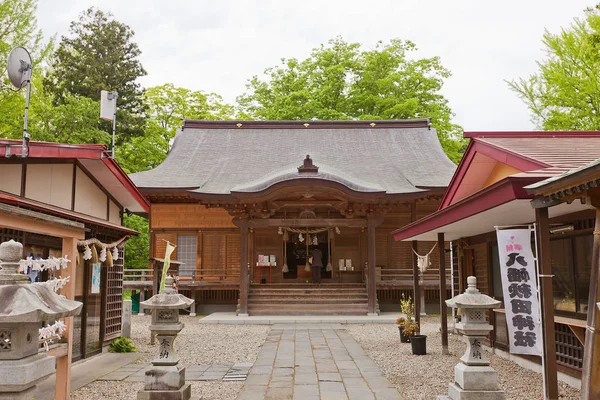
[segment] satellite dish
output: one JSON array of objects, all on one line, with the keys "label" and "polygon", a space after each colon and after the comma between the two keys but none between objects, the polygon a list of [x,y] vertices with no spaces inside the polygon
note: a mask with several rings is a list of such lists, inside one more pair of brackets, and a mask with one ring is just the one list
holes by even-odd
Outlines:
[{"label": "satellite dish", "polygon": [[7,68],[8,76],[11,82],[16,88],[21,89],[31,79],[32,61],[30,54],[24,47],[19,46],[14,48],[8,56]]},{"label": "satellite dish", "polygon": [[[24,158],[29,155],[29,144],[30,136],[27,131],[28,119],[28,114],[30,98],[31,87],[30,83],[32,74],[32,60],[29,52],[23,47],[18,46],[14,48],[9,54],[7,62],[7,70],[8,76],[12,84],[18,89],[20,89],[27,85],[25,100],[24,120],[22,148],[20,157]],[[7,146],[6,153],[6,157],[13,155],[10,149],[10,146]]]}]

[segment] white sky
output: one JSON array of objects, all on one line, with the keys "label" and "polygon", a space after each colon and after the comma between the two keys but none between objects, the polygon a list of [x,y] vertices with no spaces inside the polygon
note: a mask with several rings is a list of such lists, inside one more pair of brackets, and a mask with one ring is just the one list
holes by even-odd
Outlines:
[{"label": "white sky", "polygon": [[527,76],[536,71],[536,61],[544,57],[541,40],[545,27],[554,33],[569,25],[574,17],[583,17],[585,7],[595,5],[598,0],[507,0],[494,2],[478,0],[376,0],[367,1],[345,0],[282,0],[278,1],[170,0],[41,0],[38,9],[38,23],[47,36],[67,34],[70,22],[82,11],[92,5],[113,13],[116,19],[129,25],[136,32],[135,39],[142,51],[141,60],[149,75],[140,81],[147,87],[172,82],[177,86],[218,93],[231,103],[244,91],[247,79],[278,63],[281,57],[304,59],[313,48],[338,35],[349,41],[362,43],[365,48],[372,48],[378,40],[386,41],[392,38],[409,39],[417,44],[419,57],[440,56],[443,65],[454,74],[445,84],[443,91],[456,115],[454,121],[467,130],[526,130],[534,128],[525,105],[508,88],[504,80]]}]

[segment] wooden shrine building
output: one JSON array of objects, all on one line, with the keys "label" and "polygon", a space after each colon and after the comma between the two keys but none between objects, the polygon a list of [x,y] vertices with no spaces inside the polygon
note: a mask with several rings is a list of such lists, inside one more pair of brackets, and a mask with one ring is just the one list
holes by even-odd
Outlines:
[{"label": "wooden shrine building", "polygon": [[[177,245],[172,257],[181,264],[172,270],[178,276],[179,290],[187,291],[206,312],[221,304],[244,314],[373,314],[389,302],[397,307],[401,293],[413,288],[414,255],[410,244],[394,241],[390,233],[399,226],[406,225],[435,211],[455,170],[455,166],[446,156],[428,119],[389,121],[185,121],[165,161],[155,169],[130,175],[131,179],[150,202],[151,259],[163,258],[167,241]],[[312,285],[310,268],[306,267],[308,250],[318,246],[323,255],[322,285]],[[438,281],[437,271],[429,271],[422,277],[424,286],[436,297]],[[151,272],[140,278],[141,271],[131,271],[128,282],[131,288],[140,288],[150,280]],[[423,242],[415,251],[428,253],[434,243]]]}]

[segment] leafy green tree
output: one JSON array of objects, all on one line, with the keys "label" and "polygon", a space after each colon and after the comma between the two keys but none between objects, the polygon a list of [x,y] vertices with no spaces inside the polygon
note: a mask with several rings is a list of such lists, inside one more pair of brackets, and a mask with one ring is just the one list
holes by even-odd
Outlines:
[{"label": "leafy green tree", "polygon": [[[143,133],[145,107],[143,101],[143,90],[137,79],[147,74],[139,59],[141,52],[137,44],[133,42],[134,32],[130,27],[112,18],[112,14],[101,11],[92,7],[80,14],[79,19],[70,24],[70,36],[63,36],[55,53],[52,68],[44,83],[54,98],[56,104],[64,104],[69,95],[86,97],[99,102],[101,90],[118,91],[117,133],[121,136],[120,142],[124,136],[139,135]],[[112,131],[111,123],[106,122],[98,122],[107,133]]]},{"label": "leafy green tree", "polygon": [[149,233],[148,221],[144,218],[135,215],[129,216],[124,214],[124,225],[141,233],[140,235],[130,238],[125,245],[125,268],[132,269],[130,268],[143,269],[148,268],[149,254],[149,242],[150,238]]},{"label": "leafy green tree", "polygon": [[[43,65],[53,47],[54,38],[44,41],[43,33],[37,26],[37,20],[35,14],[38,2],[37,0],[0,0],[0,62],[5,63],[11,50],[17,46],[23,46],[30,52],[34,66],[32,80],[39,80],[44,70]],[[0,137],[13,138],[22,138],[23,116],[25,102],[24,98],[25,90],[15,91],[4,73],[0,79]]]},{"label": "leafy green tree", "polygon": [[600,5],[594,9],[587,9],[585,19],[576,18],[569,27],[556,34],[546,31],[542,40],[547,55],[545,59],[537,63],[539,71],[531,76],[508,82],[509,86],[524,102],[531,112],[532,120],[541,130],[600,130]]},{"label": "leafy green tree", "polygon": [[412,59],[409,55],[417,49],[413,42],[396,39],[388,43],[378,42],[373,50],[362,51],[360,44],[347,42],[340,38],[336,38],[314,50],[308,58],[302,61],[295,59],[282,59],[281,65],[266,69],[264,77],[255,76],[246,84],[247,92],[237,98],[241,118],[285,120],[345,120],[430,118],[449,157],[457,163],[465,143],[460,139],[461,127],[451,122],[453,115],[446,99],[440,92],[445,80],[451,73],[441,65],[439,58]]},{"label": "leafy green tree", "polygon": [[144,96],[144,100],[147,106],[148,114],[143,136],[132,137],[117,150],[117,157],[124,170],[131,173],[150,169],[159,165],[164,159],[177,130],[181,127],[183,119],[194,119],[213,120],[230,119],[234,113],[233,106],[224,103],[221,97],[213,93],[207,94],[201,91],[193,91],[189,89],[177,87],[170,83],[146,89]]}]

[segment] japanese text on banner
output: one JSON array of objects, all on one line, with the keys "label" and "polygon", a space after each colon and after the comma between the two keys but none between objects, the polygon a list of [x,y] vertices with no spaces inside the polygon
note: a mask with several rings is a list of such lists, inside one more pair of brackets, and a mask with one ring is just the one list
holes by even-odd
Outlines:
[{"label": "japanese text on banner", "polygon": [[542,339],[534,255],[531,248],[531,231],[527,229],[514,229],[512,230],[498,230],[497,234],[499,258],[503,293],[510,346],[510,353],[517,354],[542,355]]}]

